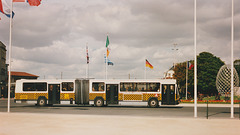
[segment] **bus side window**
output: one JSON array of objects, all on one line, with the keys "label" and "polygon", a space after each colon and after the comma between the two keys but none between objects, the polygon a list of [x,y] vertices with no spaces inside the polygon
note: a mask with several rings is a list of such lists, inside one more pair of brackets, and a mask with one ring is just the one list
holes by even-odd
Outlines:
[{"label": "bus side window", "polygon": [[144,92],[145,88],[143,87],[146,87],[146,83],[135,83],[136,86],[134,87],[136,87],[135,90],[136,91],[140,92]]},{"label": "bus side window", "polygon": [[47,83],[43,82],[38,82],[36,83],[23,83],[23,91],[46,91],[47,89]]},{"label": "bus side window", "polygon": [[120,91],[126,91],[126,89],[123,83],[121,83],[120,86]]},{"label": "bus side window", "polygon": [[125,92],[131,91],[131,87],[130,83],[120,83],[120,91],[127,91]]},{"label": "bus side window", "polygon": [[35,90],[38,91],[47,91],[47,83],[35,83]]},{"label": "bus side window", "polygon": [[104,91],[104,83],[100,82],[102,83],[94,83],[96,82],[92,83],[92,91]]},{"label": "bus side window", "polygon": [[98,90],[100,91],[104,91],[104,84],[99,84]]},{"label": "bus side window", "polygon": [[73,91],[73,82],[63,82],[62,85],[62,91]]},{"label": "bus side window", "polygon": [[163,93],[166,94],[167,90],[167,85],[163,85]]},{"label": "bus side window", "polygon": [[170,85],[170,90],[172,95],[174,92],[174,88],[175,90],[174,85]]},{"label": "bus side window", "polygon": [[23,91],[34,91],[34,83],[23,83]]}]

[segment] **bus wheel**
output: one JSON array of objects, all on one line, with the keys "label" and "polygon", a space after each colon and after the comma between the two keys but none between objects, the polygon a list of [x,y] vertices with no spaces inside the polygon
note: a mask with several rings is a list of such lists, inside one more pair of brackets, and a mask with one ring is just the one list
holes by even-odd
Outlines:
[{"label": "bus wheel", "polygon": [[46,104],[46,98],[44,97],[39,97],[37,103],[38,106],[45,106]]},{"label": "bus wheel", "polygon": [[158,107],[159,105],[158,104],[158,100],[153,98],[154,99],[150,99],[148,103],[149,107],[154,108]]},{"label": "bus wheel", "polygon": [[104,102],[102,98],[96,98],[94,102],[94,105],[98,107],[102,107],[104,104]]}]

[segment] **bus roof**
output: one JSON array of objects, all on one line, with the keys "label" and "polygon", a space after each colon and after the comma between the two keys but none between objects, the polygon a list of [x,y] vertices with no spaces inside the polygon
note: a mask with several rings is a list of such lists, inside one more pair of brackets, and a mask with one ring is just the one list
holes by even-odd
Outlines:
[{"label": "bus roof", "polygon": [[176,83],[176,79],[90,79],[82,78],[80,79],[38,79],[40,80],[34,79],[25,79],[17,80],[16,83],[31,82],[44,82],[53,83],[70,82],[74,82],[76,80],[90,80],[90,82],[99,82],[112,83],[129,82],[152,82],[169,83]]},{"label": "bus roof", "polygon": [[176,79],[106,79],[108,80],[104,79],[92,79],[89,81],[94,82],[98,82],[113,83],[128,82],[156,82],[165,83],[169,83],[173,84],[171,83],[176,83]]},{"label": "bus roof", "polygon": [[51,83],[56,82],[54,83],[68,82],[73,82],[76,80],[74,79],[39,79],[41,80],[33,79],[20,79],[22,80],[17,80],[16,83],[27,82],[46,82]]}]

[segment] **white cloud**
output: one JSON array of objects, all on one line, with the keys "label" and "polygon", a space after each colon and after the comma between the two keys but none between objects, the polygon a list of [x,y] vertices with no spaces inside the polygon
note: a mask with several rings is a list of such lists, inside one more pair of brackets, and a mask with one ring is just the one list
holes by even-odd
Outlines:
[{"label": "white cloud", "polygon": [[[170,0],[166,1],[154,0],[147,1],[142,0],[115,1],[109,0],[87,1],[71,0],[71,3],[67,0],[44,0],[39,7],[31,7],[26,4],[22,4],[18,3],[14,4],[15,16],[13,20],[13,70],[30,72],[45,78],[59,78],[62,71],[65,78],[76,78],[85,77],[86,69],[86,44],[88,41],[90,60],[90,77],[97,78],[104,78],[105,74],[105,66],[103,56],[105,52],[105,47],[106,35],[109,34],[111,52],[109,57],[115,66],[109,66],[108,69],[109,78],[128,78],[129,73],[131,78],[143,78],[144,74],[144,70],[145,58],[147,58],[154,67],[154,70],[147,69],[148,78],[158,78],[162,77],[164,72],[173,65],[175,55],[177,63],[193,59],[193,0]],[[212,53],[226,62],[229,62],[230,58],[231,3],[231,1],[219,0],[202,0],[197,3],[197,10],[198,18],[197,29],[198,39],[197,44],[198,52],[207,51]],[[240,27],[236,24],[240,24],[240,14],[239,1],[235,1],[235,46],[234,57],[239,59],[240,43]],[[9,19],[0,14],[1,19],[0,24],[0,39],[4,44],[8,46],[9,34]],[[172,49],[175,42],[178,49],[176,56]]]}]

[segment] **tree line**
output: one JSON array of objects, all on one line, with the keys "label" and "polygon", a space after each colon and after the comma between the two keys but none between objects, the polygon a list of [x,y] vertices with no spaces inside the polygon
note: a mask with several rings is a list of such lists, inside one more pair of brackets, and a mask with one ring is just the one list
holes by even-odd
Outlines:
[{"label": "tree line", "polygon": [[[220,58],[215,56],[211,53],[207,52],[201,52],[197,57],[197,86],[198,94],[202,94],[210,96],[214,96],[219,94],[218,93],[216,86],[216,79],[219,69],[225,64]],[[194,68],[188,69],[188,71],[186,71],[187,65],[187,60],[186,62],[178,63],[174,68],[174,74],[173,76],[177,81],[181,97],[185,97],[186,87],[186,72],[188,72],[188,85],[187,83],[188,89],[188,95],[192,97],[193,97],[194,93]],[[236,60],[234,66],[238,73],[239,76],[240,74],[240,60]],[[194,61],[190,60],[190,64],[194,65]]]}]

